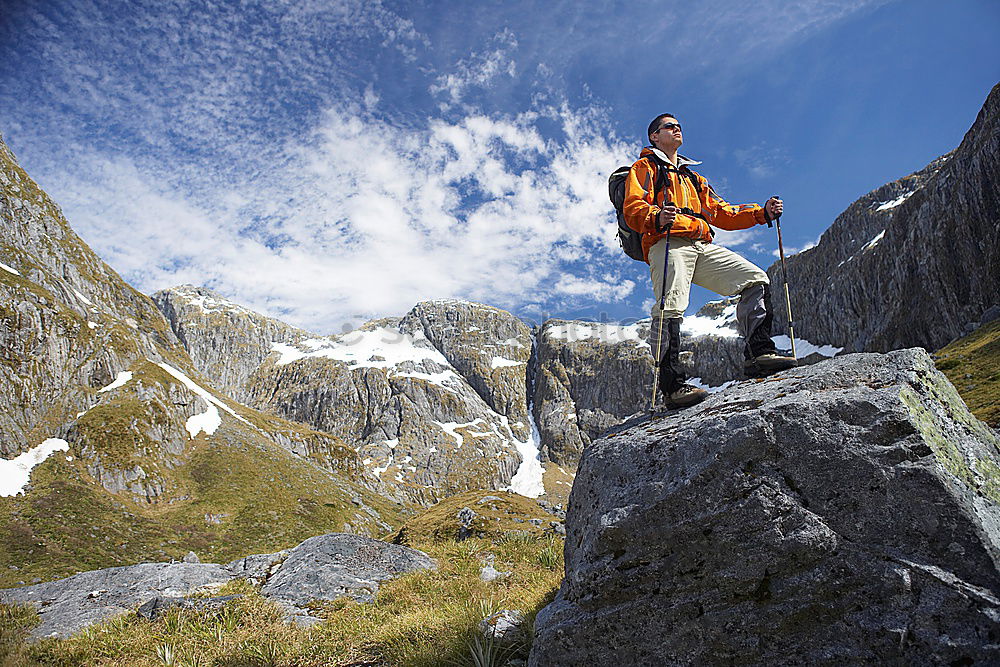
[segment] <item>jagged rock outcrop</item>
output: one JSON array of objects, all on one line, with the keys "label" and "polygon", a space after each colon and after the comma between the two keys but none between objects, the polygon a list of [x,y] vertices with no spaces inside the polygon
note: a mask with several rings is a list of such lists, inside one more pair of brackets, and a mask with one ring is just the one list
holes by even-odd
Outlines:
[{"label": "jagged rock outcrop", "polygon": [[[428,504],[454,493],[469,489],[504,487],[510,483],[525,456],[534,457],[537,450],[528,439],[520,440],[517,435],[528,426],[494,410],[426,336],[418,315],[404,321],[394,318],[372,321],[355,331],[295,346],[278,346],[281,355],[272,355],[248,381],[252,405],[333,434],[354,445],[368,469],[415,501]],[[491,397],[502,397],[503,382],[497,384]],[[471,350],[464,350],[464,363],[472,363]],[[432,334],[443,338],[441,327],[433,326]],[[461,359],[459,345],[448,348]]]},{"label": "jagged rock outcrop", "polygon": [[922,350],[908,349],[887,354],[853,354],[730,387],[689,410],[623,428],[592,444],[583,454],[567,513],[566,575],[556,600],[537,615],[531,665],[710,664],[991,664],[1000,660],[1000,443],[990,429],[970,415],[957,393]]},{"label": "jagged rock outcrop", "polygon": [[225,384],[254,407],[328,431],[352,444],[373,473],[419,502],[433,502],[453,492],[469,488],[502,487],[510,483],[524,456],[535,457],[528,403],[529,372],[532,349],[531,331],[520,320],[504,310],[460,300],[421,301],[405,317],[371,321],[356,331],[327,337],[310,334],[250,311],[204,289],[186,286],[157,293],[155,298],[200,369],[217,382]]},{"label": "jagged rock outcrop", "polygon": [[94,392],[112,381],[117,373],[141,358],[178,363],[187,357],[150,299],[130,287],[73,232],[59,208],[18,165],[13,155],[0,138],[0,456],[9,457],[31,449],[86,406]]},{"label": "jagged rock outcrop", "polygon": [[[549,320],[541,328],[537,342],[534,398],[534,412],[540,435],[543,457],[564,466],[575,467],[584,448],[606,431],[631,416],[649,409],[654,371],[648,343],[648,319],[631,325],[576,321]],[[736,329],[735,299],[709,303],[682,326],[680,360],[694,382],[716,388],[743,376],[743,342]]]},{"label": "jagged rock outcrop", "polygon": [[[978,325],[985,311],[1000,302],[1000,237],[996,232],[1000,207],[1000,84],[992,90],[976,120],[958,148],[915,173],[874,190],[850,206],[834,222],[815,247],[788,258],[787,267],[797,334],[807,339],[856,351],[885,351],[918,345],[934,351]],[[775,298],[776,325],[780,327],[786,320],[784,300]],[[775,285],[780,285],[780,264],[776,263],[768,271]]]},{"label": "jagged rock outcrop", "polygon": [[435,568],[434,562],[424,553],[410,548],[354,535],[333,533],[310,538],[293,548],[279,553],[248,556],[225,565],[181,562],[149,563],[84,572],[64,579],[15,589],[0,590],[0,602],[30,605],[37,609],[42,622],[32,630],[32,638],[67,637],[88,626],[146,605],[164,607],[189,595],[217,590],[233,579],[248,579],[261,586],[260,594],[276,601],[285,608],[288,620],[304,624],[320,621],[308,612],[311,602],[348,597],[361,602],[371,602],[382,581],[416,570]]},{"label": "jagged rock outcrop", "polygon": [[511,423],[511,429],[519,440],[528,441],[531,435],[527,393],[531,380],[529,376],[533,343],[531,330],[520,320],[507,311],[481,304],[457,300],[436,300],[418,303],[400,322],[401,330],[410,334],[420,331],[494,411],[507,417]]},{"label": "jagged rock outcrop", "polygon": [[249,394],[245,385],[247,379],[273,351],[273,343],[295,343],[318,336],[254,312],[227,299],[207,288],[182,285],[153,293],[152,299],[168,321],[173,332],[184,346],[196,368],[210,380],[213,385],[240,402],[247,402]]}]

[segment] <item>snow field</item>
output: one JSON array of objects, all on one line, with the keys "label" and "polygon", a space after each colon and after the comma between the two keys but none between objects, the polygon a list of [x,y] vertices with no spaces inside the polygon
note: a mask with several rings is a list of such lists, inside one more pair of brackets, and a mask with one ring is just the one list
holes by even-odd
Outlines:
[{"label": "snow field", "polygon": [[189,417],[185,425],[192,438],[196,437],[200,432],[204,432],[208,435],[213,435],[221,423],[221,416],[216,408],[221,408],[232,416],[251,427],[252,425],[221,401],[216,398],[191,380],[181,371],[165,363],[160,362],[156,364],[183,384],[190,390],[208,403],[208,409],[203,413]]},{"label": "snow field", "polygon": [[52,454],[57,451],[68,451],[69,447],[68,443],[64,440],[56,438],[50,438],[30,450],[19,455],[13,459],[0,459],[0,497],[10,497],[22,493],[29,482],[32,469],[43,462]]}]

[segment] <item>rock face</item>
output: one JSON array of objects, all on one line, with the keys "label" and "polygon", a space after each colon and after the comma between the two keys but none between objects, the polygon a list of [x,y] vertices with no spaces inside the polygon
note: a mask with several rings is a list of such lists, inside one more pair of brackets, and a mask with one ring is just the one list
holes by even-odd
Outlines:
[{"label": "rock face", "polygon": [[528,392],[531,380],[529,363],[532,355],[533,343],[531,330],[521,321],[508,312],[500,309],[459,300],[438,300],[418,303],[401,321],[401,330],[410,334],[420,332],[448,361],[490,407],[493,411],[508,418],[514,435],[520,440],[529,441],[531,433],[528,406]]},{"label": "rock face", "polygon": [[[823,235],[817,246],[787,259],[787,266],[797,333],[810,341],[820,341],[853,351],[886,351],[915,345],[935,350],[969,331],[990,307],[1000,304],[1000,237],[996,233],[1000,203],[1000,84],[990,94],[971,129],[955,151],[936,160],[922,170],[870,192],[846,209]],[[775,298],[776,327],[787,321],[784,300]],[[780,266],[777,262],[768,271],[774,285],[781,285]]]},{"label": "rock face", "polygon": [[31,449],[89,404],[90,396],[137,359],[169,360],[186,355],[150,300],[130,287],[74,233],[58,207],[17,164],[13,155],[0,138],[0,365],[0,456],[10,457]]},{"label": "rock face", "polygon": [[[535,458],[537,450],[523,416],[527,408],[516,400],[523,388],[526,365],[515,359],[509,367],[494,368],[493,383],[479,393],[428,337],[426,330],[483,385],[489,372],[481,356],[491,354],[488,348],[476,353],[444,319],[432,322],[427,318],[437,310],[422,303],[417,314],[401,319],[377,320],[344,335],[306,341],[298,346],[278,346],[281,355],[270,358],[250,377],[250,402],[257,407],[334,434],[354,445],[368,470],[399,489],[414,501],[429,504],[453,493],[473,488],[500,488],[510,483],[525,455]],[[531,340],[522,334],[523,340],[511,337],[523,347],[506,345],[506,355],[528,357]],[[499,406],[523,417],[515,421],[493,409],[482,394]],[[486,329],[486,318],[454,321],[466,331],[480,321]],[[467,304],[467,310],[495,311],[489,307]]]},{"label": "rock face", "polygon": [[1000,457],[1000,443],[990,430],[970,415],[956,392],[921,349],[907,349],[887,354],[853,354],[732,387],[683,412],[622,428],[593,443],[583,455],[567,512],[566,576],[555,601],[537,615],[531,665],[708,664],[992,664],[1000,660]]},{"label": "rock face", "polygon": [[289,620],[304,623],[319,621],[308,614],[308,604],[313,600],[331,600],[346,596],[364,602],[371,602],[380,582],[407,572],[435,567],[433,562],[424,552],[355,535],[328,534],[309,539],[290,550],[272,554],[250,556],[225,565],[178,562],[150,563],[85,572],[65,579],[14,589],[0,590],[0,602],[33,605],[39,612],[41,623],[32,632],[33,638],[56,637],[65,638],[90,625],[141,606],[167,607],[171,601],[196,593],[216,590],[235,578],[250,579],[262,585],[261,594],[278,602],[286,608]]},{"label": "rock face", "polygon": [[[540,435],[544,460],[575,468],[583,449],[607,430],[633,415],[649,409],[654,369],[647,339],[649,320],[627,325],[557,320],[549,320],[542,326],[537,343],[534,397],[534,412]],[[727,300],[708,304],[682,326],[681,363],[696,383],[717,387],[742,376],[742,341],[735,329],[735,301]]]},{"label": "rock face", "polygon": [[294,343],[311,338],[315,335],[252,311],[237,304],[206,288],[183,285],[154,293],[152,299],[169,322],[172,330],[184,346],[196,368],[211,380],[212,384],[240,402],[247,403],[248,393],[245,384],[247,379],[273,351],[272,343]]},{"label": "rock face", "polygon": [[[485,305],[452,299],[420,302],[406,316],[370,322],[357,331],[330,337],[309,334],[243,308],[203,288],[184,286],[157,293],[154,297],[201,372],[253,406],[334,434],[358,448],[361,456],[386,483],[399,485],[414,501],[431,502],[464,489],[507,486],[525,455],[533,457],[540,444],[541,459],[574,468],[583,448],[604,431],[648,406],[652,366],[646,338],[648,321],[627,326],[551,319],[542,326],[537,341],[531,330],[511,313]],[[742,374],[742,343],[735,328],[735,301],[725,300],[706,305],[682,333],[682,362],[696,381],[716,388]],[[471,435],[478,447],[458,452]]]}]

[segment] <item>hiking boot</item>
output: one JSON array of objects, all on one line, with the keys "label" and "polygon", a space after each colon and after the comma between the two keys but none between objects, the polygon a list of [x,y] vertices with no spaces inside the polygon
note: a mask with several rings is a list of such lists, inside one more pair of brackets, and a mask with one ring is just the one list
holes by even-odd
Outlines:
[{"label": "hiking boot", "polygon": [[745,361],[745,371],[748,377],[761,377],[772,374],[779,371],[797,366],[797,361],[794,357],[782,355],[774,351],[758,355],[752,360]]},{"label": "hiking boot", "polygon": [[674,408],[685,408],[696,404],[704,400],[708,395],[708,391],[696,387],[690,384],[685,383],[666,396],[666,406]]}]

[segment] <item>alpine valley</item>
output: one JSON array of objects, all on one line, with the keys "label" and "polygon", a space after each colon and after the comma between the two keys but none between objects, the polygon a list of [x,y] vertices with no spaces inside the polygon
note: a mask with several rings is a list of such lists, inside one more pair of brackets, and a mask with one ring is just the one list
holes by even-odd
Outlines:
[{"label": "alpine valley", "polygon": [[[551,319],[535,327],[492,305],[435,299],[337,336],[309,332],[254,312],[203,286],[181,285],[147,296],[130,287],[75,234],[59,209],[0,142],[0,586],[3,649],[13,656],[111,664],[169,664],[162,651],[235,607],[255,633],[280,637],[273,661],[210,664],[440,664],[442,645],[466,647],[470,628],[513,664],[559,665],[868,662],[983,664],[1000,661],[1000,299],[1000,85],[958,148],[919,171],[864,195],[840,214],[815,247],[788,258],[800,367],[765,380],[742,380],[742,350],[732,298],[708,304],[682,328],[682,362],[712,396],[696,409],[646,416],[653,370],[645,320],[632,325]],[[249,634],[229,657],[264,651]],[[669,649],[652,646],[650,634],[669,635]],[[783,299],[775,297],[777,329],[786,318]],[[186,630],[163,624],[189,618]],[[103,621],[103,637],[85,629]],[[779,265],[768,272],[781,285]]]}]

